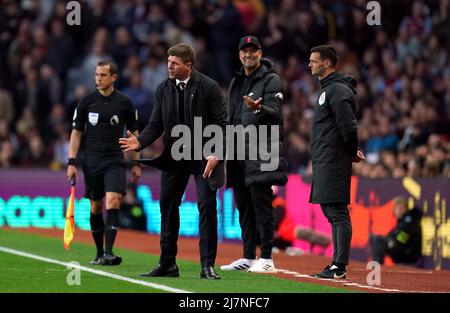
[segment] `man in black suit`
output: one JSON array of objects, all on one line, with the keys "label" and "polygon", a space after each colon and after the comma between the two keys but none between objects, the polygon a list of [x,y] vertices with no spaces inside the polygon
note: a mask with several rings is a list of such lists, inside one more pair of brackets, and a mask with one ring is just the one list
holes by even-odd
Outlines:
[{"label": "man in black suit", "polygon": [[128,138],[121,138],[119,142],[125,151],[133,150],[138,151],[151,144],[164,132],[165,149],[156,166],[162,170],[161,179],[160,207],[161,213],[161,236],[160,247],[161,251],[159,263],[152,271],[139,275],[145,277],[179,277],[179,270],[176,264],[177,244],[180,223],[179,216],[179,208],[182,196],[188,183],[190,175],[194,175],[196,185],[200,223],[199,227],[200,239],[200,258],[202,269],[200,277],[207,279],[221,279],[214,270],[218,242],[217,231],[217,217],[216,190],[221,186],[217,182],[217,177],[223,177],[223,165],[222,156],[214,155],[196,158],[195,154],[203,150],[203,144],[196,146],[189,144],[197,142],[192,139],[179,147],[183,154],[194,154],[194,159],[189,160],[174,158],[174,148],[180,140],[170,135],[175,126],[186,125],[194,134],[194,117],[197,123],[201,116],[202,130],[209,125],[218,125],[225,135],[225,127],[227,123],[227,115],[225,101],[219,86],[215,81],[195,70],[195,50],[189,45],[181,43],[168,49],[168,70],[169,78],[160,84],[155,93],[154,107],[148,124],[137,138],[128,131]]}]

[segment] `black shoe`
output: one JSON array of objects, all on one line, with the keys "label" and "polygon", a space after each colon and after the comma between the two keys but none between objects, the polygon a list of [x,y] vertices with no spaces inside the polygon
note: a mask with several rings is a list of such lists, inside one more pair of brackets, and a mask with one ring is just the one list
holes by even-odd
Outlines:
[{"label": "black shoe", "polygon": [[317,277],[317,275],[318,275],[325,272],[326,271],[328,271],[330,269],[331,265],[327,265],[323,270],[323,271],[319,273],[315,273],[308,276],[313,277]]},{"label": "black shoe", "polygon": [[139,275],[139,276],[144,277],[179,277],[179,269],[177,265],[175,264],[172,265],[167,267],[168,266],[163,266],[159,264],[151,271],[146,273],[140,274]]},{"label": "black shoe", "polygon": [[215,280],[221,279],[219,275],[215,272],[213,267],[207,266],[209,267],[203,267],[201,272],[200,275],[200,276],[202,279]]},{"label": "black shoe", "polygon": [[100,262],[101,265],[113,266],[121,264],[122,260],[122,258],[118,256],[110,254],[106,254],[101,257]]},{"label": "black shoe", "polygon": [[327,265],[322,272],[311,275],[313,277],[325,279],[346,279],[346,276],[347,272],[334,265]]},{"label": "black shoe", "polygon": [[102,265],[102,256],[104,255],[97,255],[95,259],[89,262],[89,264],[94,265]]}]

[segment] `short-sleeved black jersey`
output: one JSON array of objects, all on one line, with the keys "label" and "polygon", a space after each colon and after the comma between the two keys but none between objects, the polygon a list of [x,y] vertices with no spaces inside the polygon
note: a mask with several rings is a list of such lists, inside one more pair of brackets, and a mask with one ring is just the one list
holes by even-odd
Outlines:
[{"label": "short-sleeved black jersey", "polygon": [[74,113],[72,125],[74,129],[81,131],[86,131],[86,151],[89,154],[104,155],[112,155],[121,153],[121,148],[119,144],[119,138],[123,137],[125,128],[133,132],[137,130],[137,114],[129,97],[116,89],[110,96],[104,97],[97,91],[93,92],[82,98]]}]

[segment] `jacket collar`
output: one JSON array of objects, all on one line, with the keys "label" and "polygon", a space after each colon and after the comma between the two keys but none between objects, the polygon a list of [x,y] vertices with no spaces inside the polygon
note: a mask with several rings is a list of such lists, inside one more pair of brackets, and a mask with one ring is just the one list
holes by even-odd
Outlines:
[{"label": "jacket collar", "polygon": [[[187,88],[195,83],[199,81],[200,77],[200,73],[195,69],[193,69],[191,74],[189,78],[186,86]],[[178,80],[174,79],[169,79],[169,81],[172,85],[176,87],[177,83],[175,82]]]},{"label": "jacket collar", "polygon": [[237,76],[239,76],[242,78],[249,78],[254,79],[262,77],[264,74],[266,72],[263,64],[259,64],[261,65],[249,76],[246,76],[245,73],[243,66],[237,73]]},{"label": "jacket collar", "polygon": [[324,78],[319,81],[321,86],[322,87],[323,87],[340,75],[340,73],[336,71],[334,71]]},{"label": "jacket collar", "polygon": [[[264,76],[268,73],[276,72],[275,71],[273,62],[268,59],[264,57],[262,57],[260,61],[260,66],[254,71],[250,77],[253,79],[258,79]],[[236,76],[241,76],[243,79],[245,76],[244,68],[242,66],[239,71],[236,74]]]},{"label": "jacket collar", "polygon": [[183,81],[176,79],[175,80],[176,85],[178,85],[182,82],[187,86],[188,81],[189,83],[190,77],[190,76],[188,77],[184,80]]}]

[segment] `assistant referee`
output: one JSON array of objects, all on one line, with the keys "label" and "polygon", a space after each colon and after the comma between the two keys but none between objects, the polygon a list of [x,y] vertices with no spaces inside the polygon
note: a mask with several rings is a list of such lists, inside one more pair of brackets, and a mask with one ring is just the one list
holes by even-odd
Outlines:
[{"label": "assistant referee", "polygon": [[[86,147],[83,168],[86,191],[85,197],[89,199],[91,208],[90,221],[92,234],[97,250],[97,256],[90,263],[96,265],[119,265],[122,261],[121,257],[113,255],[113,247],[119,223],[119,209],[122,196],[125,192],[126,180],[126,164],[123,153],[119,144],[119,138],[123,137],[126,128],[138,137],[138,132],[136,112],[129,97],[114,88],[114,83],[118,77],[118,68],[113,62],[98,62],[95,71],[95,80],[97,90],[82,98],[74,113],[73,120],[73,128],[70,138],[69,155],[67,171],[67,176],[69,180],[74,176],[78,180],[77,167],[77,156],[83,132],[86,134]],[[131,181],[136,182],[141,174],[140,166],[135,164],[132,169]],[[103,219],[103,199],[106,193],[106,224]],[[139,152],[134,152],[134,160],[139,158]]]}]

